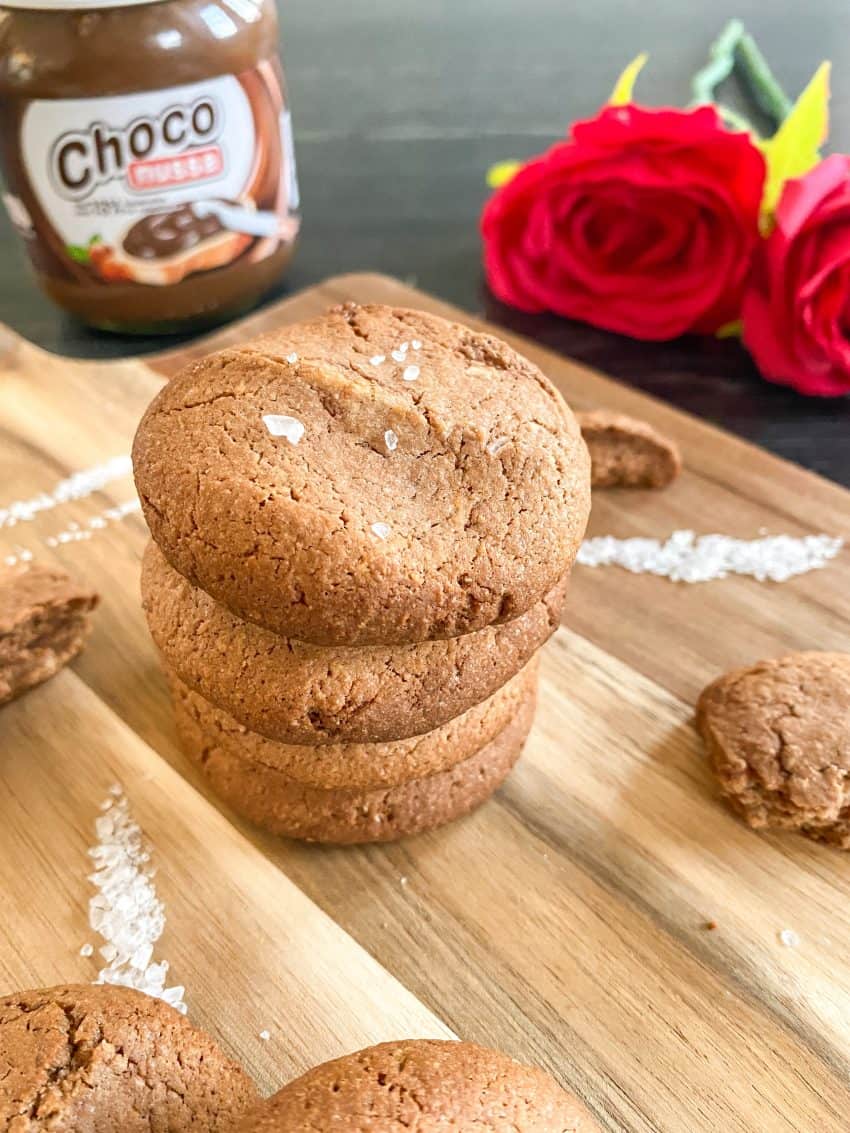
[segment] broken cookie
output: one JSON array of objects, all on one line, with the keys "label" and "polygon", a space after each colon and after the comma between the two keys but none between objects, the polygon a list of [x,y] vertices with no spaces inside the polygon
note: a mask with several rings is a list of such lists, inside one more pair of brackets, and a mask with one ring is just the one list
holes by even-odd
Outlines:
[{"label": "broken cookie", "polygon": [[680,473],[682,462],[677,445],[645,422],[631,417],[603,410],[575,414],[591,457],[591,488],[605,488],[614,487],[659,489],[667,486]]},{"label": "broken cookie", "polygon": [[97,594],[79,586],[61,569],[32,562],[0,569],[0,706],[53,676],[81,650],[91,630],[90,614],[98,602]]}]

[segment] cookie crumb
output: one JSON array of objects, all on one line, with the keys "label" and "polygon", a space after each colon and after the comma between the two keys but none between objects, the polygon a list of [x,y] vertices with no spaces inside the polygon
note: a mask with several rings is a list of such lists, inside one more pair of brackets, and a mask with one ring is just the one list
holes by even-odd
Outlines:
[{"label": "cookie crumb", "polygon": [[703,923],[704,930],[709,931],[716,931],[718,926],[716,921],[712,920],[708,920]]},{"label": "cookie crumb", "polygon": [[294,417],[283,415],[265,414],[262,419],[269,433],[275,437],[284,437],[293,445],[297,445],[303,437],[305,432],[305,427],[303,423]]},{"label": "cookie crumb", "polygon": [[576,416],[591,458],[591,484],[593,488],[621,487],[626,488],[663,488],[670,484],[681,471],[681,457],[677,445],[644,421],[604,410],[580,412]]},{"label": "cookie crumb", "polygon": [[785,928],[779,932],[779,940],[784,947],[791,948],[797,948],[800,944],[800,938],[796,932],[789,928]]},{"label": "cookie crumb", "polygon": [[391,529],[389,525],[383,522],[376,522],[371,525],[371,531],[380,539],[384,540],[388,538],[391,533]]}]

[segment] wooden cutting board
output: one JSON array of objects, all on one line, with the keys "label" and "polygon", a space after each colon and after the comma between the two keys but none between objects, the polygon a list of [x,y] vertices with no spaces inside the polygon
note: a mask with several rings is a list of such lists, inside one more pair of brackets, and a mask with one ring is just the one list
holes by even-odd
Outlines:
[{"label": "wooden cutting board", "polygon": [[[86,929],[87,847],[99,804],[113,780],[121,781],[155,852],[169,923],[159,950],[186,989],[192,1014],[244,1059],[267,1091],[317,1060],[389,1036],[458,1033],[543,1065],[586,1099],[605,1129],[670,1133],[845,1130],[850,1112],[850,857],[791,836],[757,835],[738,824],[718,803],[691,722],[694,697],[717,671],[793,648],[848,648],[850,580],[845,552],[823,570],[775,586],[740,577],[691,587],[610,568],[575,568],[565,624],[545,651],[540,711],[525,757],[498,796],[472,817],[440,831],[388,847],[329,849],[285,843],[258,834],[218,811],[177,749],[163,681],[138,607],[138,567],[147,532],[137,513],[110,523],[87,540],[45,547],[44,539],[134,497],[128,479],[0,533],[3,554],[21,545],[64,565],[104,594],[91,644],[69,672],[0,712],[0,878],[6,903],[0,922],[0,989],[94,976],[94,961],[79,957]],[[194,346],[144,360],[83,364],[50,356],[0,329],[0,505],[35,495],[71,472],[127,452],[139,415],[166,376],[196,353],[317,312],[343,299],[404,304],[464,318],[441,303],[384,276],[337,277]],[[578,408],[603,405],[644,417],[680,441],[687,465],[683,477],[666,493],[601,493],[595,496],[590,534],[665,536],[682,527],[754,537],[758,532],[850,534],[850,493],[529,343],[519,343]],[[787,927],[799,936],[799,947],[782,947],[778,934]]]}]

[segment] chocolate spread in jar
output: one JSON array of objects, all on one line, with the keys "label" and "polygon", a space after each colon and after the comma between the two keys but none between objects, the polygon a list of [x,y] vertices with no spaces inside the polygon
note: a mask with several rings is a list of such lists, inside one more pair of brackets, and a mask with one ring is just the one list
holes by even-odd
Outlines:
[{"label": "chocolate spread in jar", "polygon": [[[272,0],[159,0],[83,0],[52,0],[49,11],[36,6],[49,0],[0,0],[0,155],[6,183],[5,204],[25,242],[43,290],[64,307],[94,325],[125,330],[169,330],[218,320],[250,305],[275,281],[290,260],[299,226],[297,184],[282,74],[277,59],[277,22]],[[200,202],[237,207],[204,212]]]}]

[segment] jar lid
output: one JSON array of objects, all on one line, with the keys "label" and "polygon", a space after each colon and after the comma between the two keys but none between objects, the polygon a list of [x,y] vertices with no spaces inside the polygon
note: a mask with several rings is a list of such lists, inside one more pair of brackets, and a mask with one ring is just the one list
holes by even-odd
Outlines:
[{"label": "jar lid", "polygon": [[0,10],[5,9],[37,11],[81,11],[136,6],[147,4],[163,2],[163,0],[0,0]]}]

